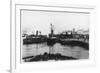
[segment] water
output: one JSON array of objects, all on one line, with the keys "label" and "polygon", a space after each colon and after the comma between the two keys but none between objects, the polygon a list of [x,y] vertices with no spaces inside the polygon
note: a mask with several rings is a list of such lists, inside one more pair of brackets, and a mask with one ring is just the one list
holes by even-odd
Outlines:
[{"label": "water", "polygon": [[81,59],[88,59],[89,55],[89,51],[81,47],[75,46],[73,47],[65,45],[67,46],[60,45],[62,44],[57,43],[53,46],[47,46],[47,43],[42,43],[44,44],[35,44],[23,45],[22,50],[22,57],[34,56],[41,55],[42,55],[46,52],[52,54],[60,53],[62,55],[71,57]]}]

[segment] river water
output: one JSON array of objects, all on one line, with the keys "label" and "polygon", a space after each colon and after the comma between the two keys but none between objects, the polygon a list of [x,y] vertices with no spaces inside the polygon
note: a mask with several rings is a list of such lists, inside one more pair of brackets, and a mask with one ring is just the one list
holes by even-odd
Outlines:
[{"label": "river water", "polygon": [[39,55],[43,55],[45,52],[48,53],[53,54],[60,53],[62,55],[71,57],[81,59],[88,59],[89,57],[89,51],[81,47],[75,46],[73,47],[65,45],[67,46],[64,46],[59,43],[54,44],[56,45],[51,46],[47,46],[47,43],[43,43],[41,44],[35,44],[23,45],[22,50],[22,57],[35,56]]}]

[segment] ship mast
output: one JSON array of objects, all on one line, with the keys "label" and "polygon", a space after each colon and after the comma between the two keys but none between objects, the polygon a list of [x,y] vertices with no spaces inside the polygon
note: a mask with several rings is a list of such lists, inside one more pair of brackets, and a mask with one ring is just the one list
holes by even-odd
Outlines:
[{"label": "ship mast", "polygon": [[53,37],[54,32],[52,22],[51,25],[51,37]]}]

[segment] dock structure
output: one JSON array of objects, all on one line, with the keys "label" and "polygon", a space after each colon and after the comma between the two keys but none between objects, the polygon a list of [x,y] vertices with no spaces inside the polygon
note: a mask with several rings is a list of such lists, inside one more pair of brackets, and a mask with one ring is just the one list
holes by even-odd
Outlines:
[{"label": "dock structure", "polygon": [[42,43],[47,42],[47,45],[53,46],[55,43],[59,43],[63,42],[64,43],[65,41],[65,44],[68,40],[68,42],[73,41],[80,42],[89,43],[89,34],[79,34],[77,31],[76,32],[74,27],[73,30],[71,30],[63,31],[63,32],[59,34],[55,34],[54,31],[53,25],[51,22],[50,27],[51,25],[50,32],[48,35],[50,37],[45,36],[47,35],[43,35],[42,36],[41,31],[37,30],[35,35],[27,35],[27,36],[24,40],[23,38],[23,43],[26,44],[38,43]]}]

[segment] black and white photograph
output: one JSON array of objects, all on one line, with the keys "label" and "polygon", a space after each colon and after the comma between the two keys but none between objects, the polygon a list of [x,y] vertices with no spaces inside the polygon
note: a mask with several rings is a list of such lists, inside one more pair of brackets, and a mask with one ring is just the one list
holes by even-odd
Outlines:
[{"label": "black and white photograph", "polygon": [[61,11],[45,10],[41,10],[21,9],[20,14],[21,12],[20,18],[21,22],[20,27],[21,25],[21,43],[22,41],[21,48],[21,58],[22,62],[38,62],[55,61],[64,61],[71,60],[69,61],[76,60],[80,60],[89,59],[89,33],[90,17],[89,12],[65,11]]}]

